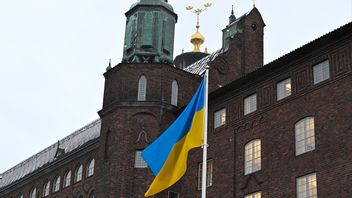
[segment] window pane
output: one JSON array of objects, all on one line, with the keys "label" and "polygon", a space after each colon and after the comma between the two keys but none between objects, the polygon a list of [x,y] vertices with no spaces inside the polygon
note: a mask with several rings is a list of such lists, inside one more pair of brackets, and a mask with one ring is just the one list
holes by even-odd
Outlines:
[{"label": "window pane", "polygon": [[314,173],[312,174],[297,178],[296,180],[297,190],[297,197],[300,198],[317,198],[317,186],[316,177],[316,173]]},{"label": "window pane", "polygon": [[245,175],[261,170],[261,141],[259,140],[254,140],[245,145]]},{"label": "window pane", "polygon": [[177,106],[178,98],[178,84],[176,80],[175,79],[172,83],[172,87],[171,100],[171,104]]},{"label": "window pane", "polygon": [[245,196],[245,198],[261,198],[261,192],[255,192],[257,193],[253,193]]},{"label": "window pane", "polygon": [[[207,160],[207,171],[206,176],[207,174],[206,179],[206,187],[212,186],[213,167],[213,160]],[[203,164],[202,162],[198,164],[198,179],[197,177],[198,183],[198,190],[201,190],[202,186],[202,174]]]},{"label": "window pane", "polygon": [[225,124],[226,122],[226,109],[222,109],[220,110],[215,112],[214,115],[214,128],[220,127],[221,126]]},{"label": "window pane", "polygon": [[137,100],[140,101],[145,101],[146,99],[146,94],[147,80],[145,76],[141,76],[138,83],[138,95]]},{"label": "window pane", "polygon": [[246,115],[257,110],[257,101],[256,94],[254,94],[244,99],[244,114]]},{"label": "window pane", "polygon": [[303,119],[295,124],[295,135],[296,151],[296,155],[300,155],[301,154],[315,149],[315,144],[314,119],[313,117],[310,117]]},{"label": "window pane", "polygon": [[179,198],[179,193],[171,191],[169,191],[168,194],[168,198]]},{"label": "window pane", "polygon": [[287,79],[278,83],[277,84],[277,100],[280,100],[286,97],[291,95],[291,79],[289,79],[291,78]]},{"label": "window pane", "polygon": [[329,61],[327,60],[314,66],[313,67],[313,74],[314,84],[316,84],[325,80],[329,79],[330,76],[329,71]]},{"label": "window pane", "polygon": [[147,164],[144,160],[141,155],[142,151],[136,151],[135,154],[135,163],[134,167],[137,168],[147,168],[148,166]]}]

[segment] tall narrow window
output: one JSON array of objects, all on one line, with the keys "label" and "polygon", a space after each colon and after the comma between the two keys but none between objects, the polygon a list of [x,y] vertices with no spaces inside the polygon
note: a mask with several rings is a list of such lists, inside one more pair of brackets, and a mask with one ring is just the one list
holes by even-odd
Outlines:
[{"label": "tall narrow window", "polygon": [[[209,160],[207,160],[207,166],[206,187],[208,187],[212,186],[213,170],[213,160],[211,159]],[[202,186],[202,174],[203,164],[202,162],[198,164],[198,190],[201,190]]]},{"label": "tall narrow window", "polygon": [[19,198],[24,198],[23,194],[21,193],[16,197]]},{"label": "tall narrow window", "polygon": [[261,170],[261,140],[257,139],[250,142],[245,145],[245,175]]},{"label": "tall narrow window", "polygon": [[214,113],[214,128],[217,128],[225,124],[226,122],[226,110],[225,108],[220,110],[219,110]]},{"label": "tall narrow window", "polygon": [[71,184],[71,171],[67,171],[64,176],[63,185],[64,188],[70,186]]},{"label": "tall narrow window", "polygon": [[316,173],[313,173],[296,179],[297,193],[297,198],[317,198],[317,186]]},{"label": "tall narrow window", "polygon": [[325,61],[320,63],[314,66],[313,67],[313,72],[314,84],[316,84],[325,80],[329,79],[330,75],[329,70],[329,61],[327,60]]},{"label": "tall narrow window", "polygon": [[95,193],[95,191],[92,191],[89,196],[89,198],[96,198]]},{"label": "tall narrow window", "polygon": [[171,98],[171,104],[177,106],[178,98],[178,84],[176,80],[175,79],[172,83],[172,87]]},{"label": "tall narrow window", "polygon": [[145,76],[143,75],[139,78],[138,87],[138,95],[137,100],[140,101],[145,101],[146,99],[146,94],[147,84],[147,80]]},{"label": "tall narrow window", "polygon": [[89,177],[93,175],[94,175],[95,161],[94,157],[91,161],[89,161],[87,168],[87,177]]},{"label": "tall narrow window", "polygon": [[135,152],[135,162],[134,167],[137,168],[147,168],[148,166],[146,162],[144,160],[141,155],[142,151],[139,150]]},{"label": "tall narrow window", "polygon": [[53,192],[58,192],[60,188],[61,177],[59,176],[58,176],[54,179],[53,188]]},{"label": "tall narrow window", "polygon": [[313,117],[309,117],[301,120],[295,124],[295,136],[296,152],[296,156],[313,150],[315,149],[315,140],[314,123],[314,119]]},{"label": "tall narrow window", "polygon": [[282,81],[278,83],[277,84],[277,100],[280,100],[291,95],[291,79],[289,78],[287,79]]},{"label": "tall narrow window", "polygon": [[256,193],[252,193],[245,196],[245,198],[261,198],[261,192],[254,192]]},{"label": "tall narrow window", "polygon": [[48,181],[44,184],[43,189],[43,197],[45,197],[49,196],[50,188],[50,181]]},{"label": "tall narrow window", "polygon": [[253,94],[249,96],[244,99],[244,115],[246,115],[253,112],[257,110],[257,95],[255,94]]},{"label": "tall narrow window", "polygon": [[75,170],[74,181],[74,183],[76,183],[82,180],[82,177],[83,165],[79,165]]},{"label": "tall narrow window", "polygon": [[37,198],[37,190],[38,189],[34,188],[30,191],[30,195],[29,198]]}]

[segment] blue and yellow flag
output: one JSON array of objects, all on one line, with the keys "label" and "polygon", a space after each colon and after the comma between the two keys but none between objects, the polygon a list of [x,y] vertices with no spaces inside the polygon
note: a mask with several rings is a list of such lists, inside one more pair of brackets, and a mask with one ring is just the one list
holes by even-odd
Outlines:
[{"label": "blue and yellow flag", "polygon": [[145,195],[146,197],[154,195],[169,187],[175,183],[185,174],[187,167],[187,158],[189,150],[196,147],[200,147],[203,142],[204,114],[204,79],[190,102],[181,114],[164,133],[142,152],[142,156],[149,166],[156,177],[155,178]]}]

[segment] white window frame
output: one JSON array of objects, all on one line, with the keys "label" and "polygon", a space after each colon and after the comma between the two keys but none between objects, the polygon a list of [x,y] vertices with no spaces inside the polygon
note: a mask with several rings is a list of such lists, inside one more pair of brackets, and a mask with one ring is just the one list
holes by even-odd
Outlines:
[{"label": "white window frame", "polygon": [[147,168],[148,166],[146,162],[144,160],[141,155],[142,151],[143,150],[137,150],[135,153],[135,159],[134,168]]},{"label": "white window frame", "polygon": [[140,101],[144,101],[146,100],[147,84],[147,78],[143,75],[139,78],[138,85],[138,93],[137,100]]},{"label": "white window frame", "polygon": [[87,168],[87,177],[93,176],[94,174],[95,164],[95,160],[93,157],[89,162]]},{"label": "white window frame", "polygon": [[296,188],[297,198],[316,198],[318,197],[317,192],[317,182],[316,173],[312,173],[301,177],[296,178]]},{"label": "white window frame", "polygon": [[217,128],[226,124],[226,108],[224,108],[215,112],[214,113],[214,128]]},{"label": "white window frame", "polygon": [[[213,182],[213,161],[212,159],[208,159],[207,162],[206,184],[206,187],[208,187],[212,186]],[[198,165],[198,184],[197,186],[198,190],[201,190],[202,186],[202,174],[203,162],[200,162]]]},{"label": "white window frame", "polygon": [[245,198],[261,198],[261,191],[257,192],[256,192],[246,195]]},{"label": "white window frame", "polygon": [[60,189],[61,178],[62,177],[58,176],[56,177],[55,178],[53,184],[53,193],[56,192],[58,192]]},{"label": "white window frame", "polygon": [[261,170],[261,141],[260,139],[256,139],[249,142],[245,145],[244,160],[244,165],[245,175],[247,175]]},{"label": "white window frame", "polygon": [[81,163],[80,165],[76,167],[74,174],[74,183],[80,182],[82,180],[83,166]]},{"label": "white window frame", "polygon": [[295,146],[296,156],[303,154],[310,151],[315,150],[315,126],[314,117],[307,117],[298,121],[295,125]]},{"label": "white window frame", "polygon": [[44,184],[43,189],[43,197],[45,197],[49,196],[50,192],[50,181],[48,181]]},{"label": "white window frame", "polygon": [[72,174],[71,170],[70,170],[66,172],[64,176],[63,187],[63,188],[68,187],[71,185],[71,180]]},{"label": "white window frame", "polygon": [[178,84],[176,80],[173,80],[172,84],[171,97],[171,104],[175,106],[177,106],[178,102]]},{"label": "white window frame", "polygon": [[329,60],[326,60],[322,62],[313,66],[313,78],[314,84],[317,84],[330,78],[330,73]]},{"label": "white window frame", "polygon": [[288,78],[282,81],[278,82],[276,87],[277,89],[277,99],[278,101],[287,97],[291,95],[292,93],[292,89],[291,78]]},{"label": "white window frame", "polygon": [[257,109],[257,94],[255,93],[245,98],[244,99],[244,115],[246,115],[256,111]]}]

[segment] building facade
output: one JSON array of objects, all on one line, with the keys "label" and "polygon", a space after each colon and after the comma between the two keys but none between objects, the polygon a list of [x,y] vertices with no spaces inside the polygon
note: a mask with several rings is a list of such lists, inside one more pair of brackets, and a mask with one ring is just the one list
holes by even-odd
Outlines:
[{"label": "building facade", "polygon": [[[143,197],[154,177],[140,156],[140,152],[161,134],[180,113],[198,87],[206,66],[210,66],[210,83],[208,128],[209,134],[207,189],[208,197],[283,198],[312,198],[316,197],[347,198],[352,196],[352,87],[352,23],[347,24],[281,57],[267,65],[263,65],[263,36],[265,24],[257,8],[238,18],[231,14],[229,23],[223,30],[223,45],[221,49],[200,59],[187,67],[178,68],[172,65],[174,29],[177,17],[172,8],[165,0],[139,0],[126,14],[127,20],[123,62],[106,70],[103,105],[99,113],[100,118],[3,173],[0,182],[0,198],[37,198],[41,197],[66,198],[92,198]],[[179,182],[154,197],[187,198],[200,197],[202,149],[195,149],[190,152],[187,173]]]}]

